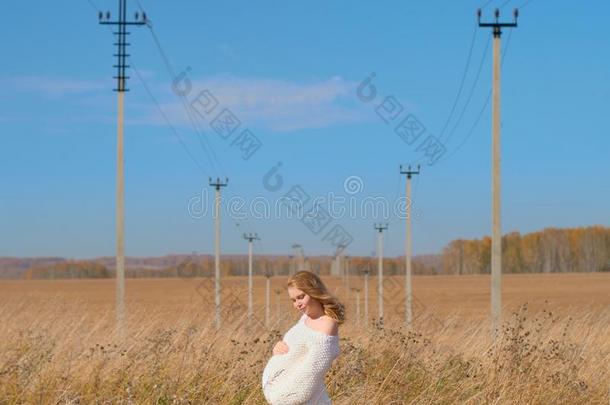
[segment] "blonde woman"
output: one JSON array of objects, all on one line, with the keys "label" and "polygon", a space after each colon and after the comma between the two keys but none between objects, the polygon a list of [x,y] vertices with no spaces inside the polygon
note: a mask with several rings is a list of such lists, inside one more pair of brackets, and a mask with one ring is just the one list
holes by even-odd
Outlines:
[{"label": "blonde woman", "polygon": [[294,306],[302,315],[297,323],[284,335],[283,340],[276,343],[273,349],[273,355],[264,369],[262,379],[263,390],[265,397],[270,404],[275,405],[308,404],[312,405],[331,404],[324,382],[325,375],[334,360],[340,354],[338,329],[345,319],[344,306],[331,294],[318,276],[308,271],[301,271],[290,277],[286,285],[288,294]]}]

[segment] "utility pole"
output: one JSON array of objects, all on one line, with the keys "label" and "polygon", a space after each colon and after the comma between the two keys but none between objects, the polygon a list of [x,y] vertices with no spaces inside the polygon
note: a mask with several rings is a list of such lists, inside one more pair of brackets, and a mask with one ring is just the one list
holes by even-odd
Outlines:
[{"label": "utility pole", "polygon": [[336,250],[332,260],[331,265],[330,275],[342,277],[343,281],[342,259],[343,251],[347,246],[342,244],[338,244]]},{"label": "utility pole", "polygon": [[296,243],[292,245],[292,246],[294,257],[294,259],[295,265],[293,274],[299,271],[305,270],[305,262],[304,253],[303,249],[301,245]]},{"label": "utility pole", "polygon": [[345,299],[348,299],[349,293],[346,289],[345,276],[345,266],[343,258],[344,258],[343,254],[347,246],[343,244],[338,244],[335,254],[335,259],[334,259],[336,263],[335,267],[335,271],[337,276],[341,277],[341,283],[342,287],[341,288],[342,294],[345,294]]},{"label": "utility pole", "polygon": [[377,248],[378,256],[378,311],[379,321],[383,322],[384,311],[383,310],[383,231],[388,229],[388,224],[383,224],[374,224],[374,229],[378,230],[378,250]]},{"label": "utility pole", "polygon": [[117,26],[118,31],[112,33],[117,36],[117,40],[114,44],[117,48],[117,53],[112,56],[117,56],[117,64],[112,67],[117,68],[117,76],[113,76],[117,81],[117,86],[114,90],[118,96],[117,145],[116,201],[115,221],[116,243],[116,314],[119,332],[123,335],[124,329],[125,309],[124,305],[125,297],[125,268],[124,227],[124,150],[123,146],[124,140],[124,93],[129,90],[126,87],[126,80],[130,77],[126,76],[127,62],[127,48],[130,44],[125,40],[128,34],[127,25],[140,26],[147,24],[147,18],[145,13],[135,13],[135,21],[127,21],[126,0],[119,0],[119,15],[118,20],[112,21],[110,12],[98,12],[99,24]]},{"label": "utility pole", "polygon": [[265,325],[268,329],[270,325],[270,297],[271,283],[271,279],[272,273],[271,273],[268,268],[265,273],[266,280],[265,303]]},{"label": "utility pole", "polygon": [[253,262],[252,257],[253,251],[252,246],[254,240],[261,240],[256,233],[250,233],[248,234],[244,233],[243,238],[248,241],[248,321],[251,322],[253,313]]},{"label": "utility pole", "polygon": [[493,29],[493,80],[492,103],[492,225],[491,268],[491,299],[492,333],[495,337],[499,330],[501,319],[501,278],[502,274],[501,261],[501,219],[500,215],[501,197],[500,168],[501,161],[500,132],[501,126],[500,103],[501,99],[500,84],[500,71],[501,65],[500,56],[502,27],[517,27],[518,10],[514,9],[514,19],[512,23],[499,23],[500,9],[494,10],[495,21],[490,23],[481,23],[481,8],[477,13],[479,27],[489,27]]},{"label": "utility pole", "polygon": [[313,271],[311,265],[309,258],[306,256],[304,256],[303,261],[304,270],[306,270],[311,272]]},{"label": "utility pole", "polygon": [[356,293],[356,321],[357,325],[360,325],[360,289],[358,288],[353,288],[352,291]]},{"label": "utility pole", "polygon": [[275,289],[276,297],[276,305],[277,321],[278,329],[281,323],[281,313],[280,296],[282,292],[282,290],[280,289]]},{"label": "utility pole", "polygon": [[412,213],[411,180],[412,176],[420,174],[420,165],[417,166],[417,170],[412,170],[410,164],[406,170],[404,170],[401,164],[400,169],[400,173],[406,175],[406,227],[405,250],[406,273],[405,282],[405,292],[406,296],[405,305],[405,319],[406,325],[410,325],[412,321],[412,270],[411,266],[412,254]]},{"label": "utility pole", "polygon": [[342,277],[342,280],[345,281],[345,266],[343,263],[343,253],[345,252],[345,248],[347,248],[347,245],[340,244],[338,245],[337,246],[337,275]]},{"label": "utility pole", "polygon": [[368,325],[369,320],[368,313],[369,315],[368,305],[369,295],[368,293],[369,289],[368,287],[370,271],[370,265],[367,264],[367,268],[364,271],[364,313],[365,325],[369,326]]},{"label": "utility pole", "polygon": [[227,177],[223,183],[218,177],[215,182],[209,177],[209,185],[215,188],[215,207],[214,211],[215,221],[215,322],[216,328],[219,328],[221,323],[221,292],[220,279],[221,275],[220,270],[220,264],[221,222],[221,188],[228,186],[228,179]]},{"label": "utility pole", "polygon": [[344,268],[343,279],[344,287],[346,291],[350,291],[349,278],[350,260],[350,256],[346,255],[345,258],[345,263]]}]

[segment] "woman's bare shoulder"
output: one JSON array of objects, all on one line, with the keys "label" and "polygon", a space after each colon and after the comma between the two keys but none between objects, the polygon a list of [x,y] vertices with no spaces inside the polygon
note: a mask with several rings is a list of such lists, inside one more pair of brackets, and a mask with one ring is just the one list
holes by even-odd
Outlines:
[{"label": "woman's bare shoulder", "polygon": [[312,325],[315,329],[328,335],[338,335],[338,325],[337,321],[326,315],[324,315],[319,317],[316,321],[315,325]]}]

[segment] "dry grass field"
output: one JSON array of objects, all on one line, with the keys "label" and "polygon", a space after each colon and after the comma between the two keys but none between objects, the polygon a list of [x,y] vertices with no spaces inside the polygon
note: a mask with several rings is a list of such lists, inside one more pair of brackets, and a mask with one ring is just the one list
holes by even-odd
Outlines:
[{"label": "dry grass field", "polygon": [[[369,320],[364,319],[365,301],[361,279],[324,278],[336,295],[347,303],[349,321],[340,329],[342,353],[327,377],[327,386],[335,404],[463,403],[608,404],[610,384],[610,274],[567,274],[506,275],[503,279],[504,324],[498,340],[492,341],[487,318],[489,310],[489,276],[419,276],[414,278],[414,322],[410,328],[404,328],[403,278],[389,278],[384,283],[385,324],[377,322],[377,281],[373,276],[369,283]],[[127,283],[128,315],[124,335],[119,334],[114,321],[114,280],[0,281],[0,404],[265,404],[260,387],[260,375],[273,345],[298,317],[282,288],[285,278],[272,278],[270,327],[265,327],[265,278],[255,277],[255,319],[250,323],[246,321],[247,281],[244,277],[223,279],[223,326],[218,331],[212,326],[213,281],[205,279],[129,279]],[[357,314],[358,304],[354,287],[360,290],[360,318]]]}]

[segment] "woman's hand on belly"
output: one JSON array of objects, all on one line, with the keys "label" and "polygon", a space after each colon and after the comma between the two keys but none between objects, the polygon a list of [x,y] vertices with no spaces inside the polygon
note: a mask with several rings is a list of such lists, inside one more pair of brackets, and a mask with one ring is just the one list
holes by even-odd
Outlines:
[{"label": "woman's hand on belly", "polygon": [[283,341],[280,341],[276,343],[273,349],[273,355],[284,354],[285,354],[289,352],[289,348],[287,344]]}]

